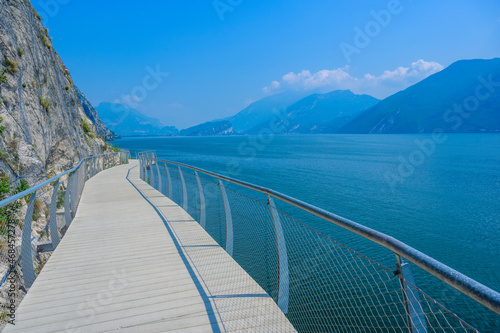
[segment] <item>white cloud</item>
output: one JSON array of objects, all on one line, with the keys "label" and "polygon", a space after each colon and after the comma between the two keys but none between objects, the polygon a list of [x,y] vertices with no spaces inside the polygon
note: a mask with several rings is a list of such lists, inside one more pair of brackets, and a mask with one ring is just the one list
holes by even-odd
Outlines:
[{"label": "white cloud", "polygon": [[369,94],[379,98],[384,98],[406,88],[431,75],[445,68],[437,62],[428,62],[421,59],[413,63],[408,67],[399,67],[394,70],[386,70],[381,75],[377,76],[367,73],[363,77],[359,78],[353,76],[348,73],[350,67],[346,67],[332,70],[321,70],[313,74],[307,70],[297,73],[291,72],[283,76],[280,81],[274,81],[268,86],[263,89],[266,94],[274,93],[285,90],[316,90],[314,89],[326,90],[349,89],[356,93],[360,93]]}]

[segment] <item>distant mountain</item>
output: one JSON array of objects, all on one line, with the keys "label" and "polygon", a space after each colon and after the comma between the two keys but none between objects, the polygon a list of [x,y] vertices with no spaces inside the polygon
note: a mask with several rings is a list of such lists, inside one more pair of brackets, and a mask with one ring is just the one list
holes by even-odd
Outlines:
[{"label": "distant mountain", "polygon": [[87,116],[95,125],[97,134],[105,140],[111,141],[119,137],[116,134],[108,128],[107,128],[105,124],[100,118],[97,111],[91,104],[87,99],[84,94],[80,91],[78,87],[74,86],[74,88],[81,103],[84,111]]},{"label": "distant mountain", "polygon": [[113,103],[102,103],[96,108],[100,117],[109,129],[121,136],[139,136],[176,135],[178,132],[177,128],[170,126],[163,126],[159,120],[154,118],[148,117],[137,110],[128,108],[124,105]]},{"label": "distant mountain", "polygon": [[325,133],[332,133],[345,124],[355,116],[378,103],[380,100],[368,95],[357,95],[348,90],[339,90],[324,94],[314,94],[304,98],[287,108],[280,118],[276,116],[247,131],[248,135],[257,133],[264,128],[272,128],[274,132],[282,134],[302,134]]},{"label": "distant mountain", "polygon": [[178,135],[185,136],[204,136],[225,135],[234,134],[232,123],[226,120],[219,121],[209,122],[202,124],[180,131]]},{"label": "distant mountain", "polygon": [[239,133],[245,132],[271,118],[276,111],[281,110],[288,107],[308,95],[306,94],[308,93],[291,91],[286,92],[266,97],[249,105],[249,106],[233,116],[225,119],[233,125],[234,132]]},{"label": "distant mountain", "polygon": [[448,132],[500,132],[500,57],[489,60],[465,60],[456,62],[445,69],[396,94],[392,95],[361,114],[340,129],[339,133],[429,133],[438,128]]}]

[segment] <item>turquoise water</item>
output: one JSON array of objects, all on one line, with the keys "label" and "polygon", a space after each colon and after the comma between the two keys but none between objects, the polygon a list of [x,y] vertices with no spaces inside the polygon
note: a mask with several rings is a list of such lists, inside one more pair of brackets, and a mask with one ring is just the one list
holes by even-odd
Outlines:
[{"label": "turquoise water", "polygon": [[[185,138],[181,137],[129,138],[117,140],[115,145],[128,149],[156,149],[159,158],[188,164],[271,188],[393,236],[427,254],[496,290],[500,290],[500,204],[500,136],[487,134],[455,134],[439,140],[428,135],[345,135]],[[343,237],[342,242],[366,255],[378,257],[369,245],[355,237]],[[490,330],[500,324],[497,316],[490,316],[487,312],[476,318],[471,317],[476,327]],[[334,236],[336,228],[324,224],[316,226],[325,234]],[[432,281],[417,272],[417,283],[431,285]],[[433,296],[439,298],[443,294],[435,289]]]}]

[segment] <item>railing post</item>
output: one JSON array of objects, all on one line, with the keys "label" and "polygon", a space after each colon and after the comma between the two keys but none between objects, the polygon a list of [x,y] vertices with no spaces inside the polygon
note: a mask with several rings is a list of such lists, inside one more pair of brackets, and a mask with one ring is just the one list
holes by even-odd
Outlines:
[{"label": "railing post", "polygon": [[160,165],[158,161],[156,161],[157,172],[158,184],[157,190],[162,193],[162,179],[160,169]]},{"label": "railing post", "polygon": [[51,204],[50,209],[49,225],[50,233],[50,238],[52,242],[54,250],[58,245],[60,240],[58,230],[56,217],[57,215],[57,197],[59,185],[60,180],[58,179],[55,184],[54,187]]},{"label": "railing post", "polygon": [[142,177],[143,181],[147,182],[147,172],[146,167],[147,169],[147,164],[145,159],[142,155],[141,159],[142,163],[141,162],[142,166]]},{"label": "railing post", "polygon": [[83,183],[85,183],[88,179],[88,164],[86,160],[85,163],[82,163],[83,171]]},{"label": "railing post", "polygon": [[143,181],[144,179],[144,170],[143,172],[144,166],[142,157],[138,156],[139,164],[140,177]]},{"label": "railing post", "polygon": [[171,200],[173,196],[172,182],[170,174],[169,169],[166,163],[165,162],[164,166],[166,173],[167,177],[168,189],[168,193],[167,195]]},{"label": "railing post", "polygon": [[150,184],[154,189],[156,180],[155,174],[153,168],[153,163],[154,161],[150,159],[150,168],[151,180],[151,184]]},{"label": "railing post", "polygon": [[142,158],[142,162],[143,174],[143,180],[146,181],[147,174],[146,171],[146,161],[144,157],[145,156],[140,157]]},{"label": "railing post", "polygon": [[72,216],[70,208],[70,195],[72,190],[72,184],[74,172],[68,176],[65,197],[65,216],[66,226],[69,227],[71,223],[72,219]]},{"label": "railing post", "polygon": [[404,302],[405,310],[407,315],[409,332],[412,333],[427,333],[427,326],[424,312],[420,301],[419,292],[417,289],[409,264],[405,262],[399,255],[396,255],[397,261],[396,265],[399,279],[405,303]]},{"label": "railing post", "polygon": [[149,185],[151,182],[151,163],[148,156],[145,158],[146,162],[146,181]]},{"label": "railing post", "polygon": [[23,229],[21,249],[21,262],[24,282],[25,288],[30,288],[35,280],[36,277],[33,265],[33,259],[34,259],[32,246],[31,241],[31,232],[32,218],[36,197],[36,191],[32,193],[26,214]]},{"label": "railing post", "polygon": [[224,207],[226,226],[226,240],[225,249],[228,254],[232,257],[233,255],[233,227],[231,211],[228,199],[225,188],[221,179],[218,179],[219,186],[221,191]]},{"label": "railing post", "polygon": [[200,214],[200,224],[203,229],[206,229],[206,211],[204,194],[201,181],[197,171],[195,171],[195,174],[197,182],[199,194]]},{"label": "railing post", "polygon": [[178,170],[180,177],[182,188],[182,207],[187,213],[188,207],[188,200],[186,186],[184,177],[181,169],[179,165],[178,167]]},{"label": "railing post", "polygon": [[289,273],[286,243],[279,215],[272,197],[268,194],[267,196],[274,228],[278,260],[278,289],[277,302],[278,306],[284,314],[288,314],[289,296]]},{"label": "railing post", "polygon": [[[166,196],[167,194],[167,186],[166,181],[162,181],[161,184],[160,190],[159,190],[160,192],[165,194]],[[158,165],[158,170],[160,170],[160,165]],[[163,165],[166,163],[162,163]],[[165,176],[166,178],[166,175]]]},{"label": "railing post", "polygon": [[73,183],[72,186],[70,204],[71,202],[72,219],[76,214],[77,199],[78,193],[78,186],[79,176],[78,171],[80,170],[75,170],[75,173],[74,171],[72,179]]}]

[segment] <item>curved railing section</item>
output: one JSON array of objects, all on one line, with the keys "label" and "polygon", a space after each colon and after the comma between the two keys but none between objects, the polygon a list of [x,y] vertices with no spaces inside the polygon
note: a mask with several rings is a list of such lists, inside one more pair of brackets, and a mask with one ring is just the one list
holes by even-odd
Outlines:
[{"label": "curved railing section", "polygon": [[0,267],[1,271],[0,292],[4,295],[13,284],[19,287],[8,296],[17,305],[33,283],[49,257],[49,253],[55,250],[75,216],[86,181],[102,171],[117,165],[128,163],[129,155],[128,151],[104,154],[91,156],[83,159],[73,168],[19,193],[0,201],[0,210],[2,214],[0,218]]},{"label": "curved railing section", "polygon": [[[392,237],[276,191],[246,182],[180,163],[158,159],[154,151],[144,151],[137,154],[141,178],[187,211],[259,284],[274,300],[299,332],[350,332],[359,331],[382,332],[392,331],[423,332],[474,332],[478,329],[493,332],[500,327],[500,293],[495,291]],[[368,248],[371,255],[361,254],[355,247],[362,248],[364,253]]]}]

